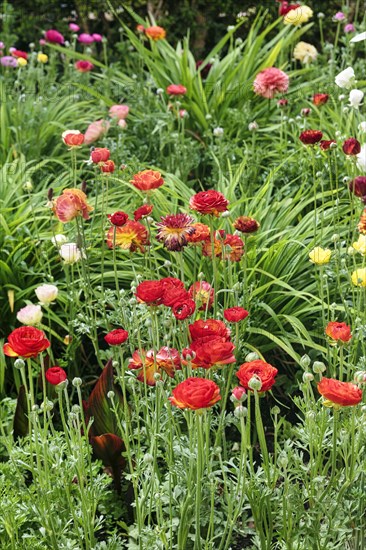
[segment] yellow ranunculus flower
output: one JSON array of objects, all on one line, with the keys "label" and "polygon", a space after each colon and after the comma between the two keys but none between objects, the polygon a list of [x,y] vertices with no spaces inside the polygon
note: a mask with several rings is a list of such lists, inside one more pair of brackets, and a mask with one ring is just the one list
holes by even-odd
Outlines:
[{"label": "yellow ranunculus flower", "polygon": [[318,52],[314,46],[305,42],[301,41],[294,47],[294,58],[304,64],[307,64],[315,60],[318,54]]},{"label": "yellow ranunculus flower", "polygon": [[21,57],[17,58],[17,65],[20,67],[24,67],[28,64],[27,60]]},{"label": "yellow ranunculus flower", "polygon": [[290,10],[284,17],[284,23],[296,26],[300,25],[307,22],[313,15],[313,12],[311,8],[305,5],[302,5],[295,9]]},{"label": "yellow ranunculus flower", "polygon": [[365,255],[366,255],[366,235],[362,235],[364,234],[360,235],[357,241],[353,243],[352,247],[354,247],[352,248],[360,253],[360,254]]},{"label": "yellow ranunculus flower", "polygon": [[366,268],[360,268],[353,272],[351,277],[352,283],[356,286],[362,287],[366,287]]},{"label": "yellow ranunculus flower", "polygon": [[37,61],[44,64],[48,62],[48,55],[45,54],[41,52],[37,54]]},{"label": "yellow ranunculus flower", "polygon": [[328,264],[331,258],[331,250],[329,249],[324,249],[320,247],[315,247],[309,254],[310,261],[315,264],[318,265],[323,265]]}]

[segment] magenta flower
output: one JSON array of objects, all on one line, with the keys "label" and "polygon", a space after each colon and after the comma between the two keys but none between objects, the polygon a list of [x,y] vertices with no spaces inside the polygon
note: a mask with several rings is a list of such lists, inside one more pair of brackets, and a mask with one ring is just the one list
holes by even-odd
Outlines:
[{"label": "magenta flower", "polygon": [[45,31],[45,40],[50,43],[60,44],[64,44],[65,40],[62,34],[57,31],[57,30],[52,29]]},{"label": "magenta flower", "polygon": [[83,33],[78,36],[78,41],[81,43],[86,45],[94,42],[94,39],[92,35],[85,33]]}]

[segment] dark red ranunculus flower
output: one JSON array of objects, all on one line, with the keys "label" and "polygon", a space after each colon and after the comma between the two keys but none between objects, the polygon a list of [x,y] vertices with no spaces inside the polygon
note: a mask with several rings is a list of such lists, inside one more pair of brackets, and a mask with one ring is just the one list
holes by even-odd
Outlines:
[{"label": "dark red ranunculus flower", "polygon": [[213,338],[207,338],[199,339],[191,343],[190,348],[194,353],[195,355],[192,361],[192,368],[201,368],[208,369],[214,366],[218,366],[235,363],[236,359],[233,353],[235,349],[234,343],[228,341],[224,341],[223,338],[211,337]]},{"label": "dark red ranunculus flower", "polygon": [[358,197],[360,197],[365,203],[366,201],[366,176],[358,176],[352,180],[349,185],[349,188],[352,193]]},{"label": "dark red ranunculus flower", "polygon": [[188,298],[184,300],[179,300],[175,302],[172,308],[173,315],[179,320],[184,320],[191,316],[195,311],[196,305],[195,303],[192,299]]},{"label": "dark red ranunculus flower", "polygon": [[11,55],[14,57],[18,58],[22,58],[26,60],[28,59],[28,54],[26,52],[19,50],[15,49],[11,51]]},{"label": "dark red ranunculus flower", "polygon": [[220,338],[224,341],[230,341],[231,331],[222,321],[214,319],[208,319],[206,320],[200,319],[189,325],[189,329],[190,337],[192,342],[199,340],[199,341],[203,341],[202,339]]},{"label": "dark red ranunculus flower", "polygon": [[65,370],[58,366],[54,366],[54,367],[49,368],[45,373],[46,380],[52,385],[57,385],[67,379],[67,375],[65,371]]},{"label": "dark red ranunculus flower", "polygon": [[123,344],[128,338],[129,334],[126,330],[119,328],[121,329],[115,329],[109,332],[104,338],[107,343],[111,346],[115,346]]},{"label": "dark red ranunculus flower", "polygon": [[115,169],[115,164],[113,160],[110,159],[105,162],[99,164],[102,173],[113,173]]},{"label": "dark red ranunculus flower", "polygon": [[209,214],[218,217],[221,212],[227,211],[229,202],[222,193],[214,190],[209,190],[207,191],[202,191],[194,195],[190,199],[189,204],[190,208],[197,211],[202,214]]},{"label": "dark red ranunculus flower", "polygon": [[281,108],[283,108],[287,106],[288,104],[288,100],[286,98],[282,98],[277,101],[277,106]]},{"label": "dark red ranunculus flower", "polygon": [[137,221],[145,217],[150,215],[153,209],[153,205],[151,205],[145,204],[147,205],[143,205],[135,210],[134,213],[134,220]]},{"label": "dark red ranunculus flower", "polygon": [[284,16],[291,11],[300,7],[300,4],[290,4],[286,1],[282,1],[280,4],[279,9],[279,14],[280,16]]},{"label": "dark red ranunculus flower", "polygon": [[351,137],[344,141],[342,148],[344,153],[347,155],[353,156],[359,154],[361,150],[361,146],[359,141],[355,138]]},{"label": "dark red ranunculus flower", "polygon": [[119,227],[124,226],[128,219],[128,214],[122,211],[118,211],[110,215],[108,215],[108,218],[112,225]]},{"label": "dark red ranunculus flower", "polygon": [[336,144],[336,141],[334,140],[321,140],[319,144],[320,148],[320,149],[324,150],[328,150],[330,148],[332,144]]},{"label": "dark red ranunculus flower", "polygon": [[[204,67],[199,71],[199,73],[202,79],[206,79],[212,67],[212,64],[210,63],[206,63]],[[198,60],[196,63],[196,70],[199,70],[202,66],[204,62],[203,60]]]},{"label": "dark red ranunculus flower", "polygon": [[237,306],[238,307],[227,308],[229,309],[224,310],[224,318],[229,322],[235,323],[239,322],[243,320],[249,315],[248,311],[241,307]]},{"label": "dark red ranunculus flower", "polygon": [[258,221],[257,221],[253,218],[246,216],[240,216],[235,220],[233,225],[235,229],[245,234],[253,233],[257,231],[259,229],[260,225]]},{"label": "dark red ranunculus flower", "polygon": [[300,134],[299,138],[302,143],[306,145],[313,145],[319,142],[322,138],[323,134],[321,131],[317,130],[313,130],[309,129],[304,131]]},{"label": "dark red ranunculus flower", "polygon": [[167,307],[173,307],[176,302],[180,301],[184,301],[191,298],[188,291],[183,288],[179,288],[172,286],[168,286],[164,292],[162,303]]}]

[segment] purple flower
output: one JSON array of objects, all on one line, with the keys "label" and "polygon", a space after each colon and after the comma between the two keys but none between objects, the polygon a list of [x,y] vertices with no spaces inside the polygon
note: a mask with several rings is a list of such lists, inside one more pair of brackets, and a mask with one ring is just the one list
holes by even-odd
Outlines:
[{"label": "purple flower", "polygon": [[349,23],[345,25],[344,30],[345,33],[355,32],[355,28],[353,24],[351,23]]},{"label": "purple flower", "polygon": [[345,14],[342,12],[338,12],[334,15],[333,20],[339,22],[340,22],[345,20],[346,18]]},{"label": "purple flower", "polygon": [[11,56],[4,56],[0,58],[0,62],[2,66],[7,67],[13,67],[13,68],[17,67],[17,59]]},{"label": "purple flower", "polygon": [[90,44],[94,42],[94,39],[92,35],[85,33],[83,33],[78,36],[78,41],[83,44]]}]

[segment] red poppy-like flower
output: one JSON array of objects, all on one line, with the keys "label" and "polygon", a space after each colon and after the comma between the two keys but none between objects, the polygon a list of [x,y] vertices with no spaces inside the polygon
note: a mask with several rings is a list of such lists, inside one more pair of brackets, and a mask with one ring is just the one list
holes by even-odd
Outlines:
[{"label": "red poppy-like flower", "polygon": [[134,175],[132,180],[130,181],[135,187],[141,191],[146,192],[153,190],[158,188],[164,184],[164,180],[162,177],[160,172],[152,170],[144,170]]},{"label": "red poppy-like flower", "polygon": [[233,225],[235,229],[245,234],[253,233],[257,231],[259,229],[260,225],[258,221],[257,221],[253,218],[246,216],[240,216],[234,221]]},{"label": "red poppy-like flower", "polygon": [[315,93],[312,99],[313,104],[319,106],[317,105],[321,105],[326,104],[329,99],[329,94],[321,93]]},{"label": "red poppy-like flower", "polygon": [[313,130],[309,129],[304,131],[300,134],[299,138],[302,143],[306,145],[313,145],[319,142],[322,138],[323,134],[321,131],[317,130]]},{"label": "red poppy-like flower", "polygon": [[330,145],[338,143],[334,140],[321,140],[319,143],[320,149],[325,150],[331,149],[329,148],[332,146]]},{"label": "red poppy-like flower", "polygon": [[299,5],[301,4],[290,4],[286,1],[281,1],[279,8],[279,14],[280,16],[284,16],[292,10],[296,9],[301,6]]},{"label": "red poppy-like flower", "polygon": [[174,304],[172,308],[172,312],[176,319],[180,320],[184,320],[191,316],[195,312],[196,304],[191,298],[187,298],[182,300],[177,300]]},{"label": "red poppy-like flower", "polygon": [[254,377],[258,377],[260,380],[262,385],[260,391],[262,392],[267,391],[271,389],[275,382],[275,378],[278,372],[276,368],[262,360],[253,360],[255,361],[248,362],[241,365],[236,375],[239,379],[240,383],[245,389],[250,390],[248,384],[250,380]]},{"label": "red poppy-like flower", "polygon": [[289,79],[288,75],[279,69],[272,67],[263,70],[257,75],[254,81],[253,86],[255,94],[259,95],[265,98],[270,99],[274,98],[276,94],[281,93],[286,93],[288,89],[289,85]]},{"label": "red poppy-like flower", "polygon": [[50,43],[60,44],[64,44],[65,40],[62,34],[57,31],[57,30],[52,29],[45,31],[45,40]]},{"label": "red poppy-like flower", "polygon": [[54,366],[54,367],[49,368],[45,373],[46,380],[52,385],[57,385],[66,380],[67,379],[67,375],[65,371],[65,370],[58,366]]},{"label": "red poppy-like flower", "polygon": [[224,341],[223,338],[212,337],[210,338],[204,338],[193,341],[190,346],[190,350],[194,352],[192,360],[192,368],[201,368],[208,369],[217,366],[235,363],[236,359],[233,353],[235,347],[233,343],[229,341]]},{"label": "red poppy-like flower", "polygon": [[199,307],[200,311],[201,310],[211,309],[214,299],[214,290],[208,282],[204,281],[200,281],[194,283],[189,289],[189,293],[191,297],[196,303]]},{"label": "red poppy-like flower", "polygon": [[229,322],[235,323],[239,322],[243,320],[249,315],[248,311],[241,307],[237,306],[238,307],[227,308],[229,309],[224,310],[224,318]]},{"label": "red poppy-like flower", "polygon": [[28,54],[25,52],[20,50],[14,49],[11,51],[11,55],[14,57],[18,58],[22,58],[26,60],[28,59]]},{"label": "red poppy-like flower", "polygon": [[147,205],[143,205],[134,211],[134,220],[137,221],[145,217],[150,215],[153,210],[153,205],[151,205],[145,204]]},{"label": "red poppy-like flower", "polygon": [[107,246],[112,249],[114,245],[119,248],[133,252],[137,250],[144,252],[144,246],[149,244],[149,236],[147,230],[141,223],[129,220],[121,227],[111,227],[107,234]]},{"label": "red poppy-like flower", "polygon": [[74,66],[77,71],[82,72],[82,73],[91,71],[94,67],[94,65],[90,62],[86,60],[80,60],[76,62]]},{"label": "red poppy-like flower", "polygon": [[25,326],[13,330],[8,337],[8,342],[4,344],[3,351],[6,356],[13,357],[21,357],[26,358],[35,357],[50,346],[50,342],[46,337],[44,332],[32,326]]},{"label": "red poppy-like flower", "polygon": [[168,251],[181,251],[188,243],[187,237],[193,234],[195,230],[192,224],[194,220],[194,217],[182,213],[174,215],[169,215],[161,218],[162,221],[157,224],[158,232],[156,237],[158,241],[163,242]]},{"label": "red poppy-like flower", "polygon": [[164,288],[164,292],[169,289],[171,288],[180,289],[184,289],[184,284],[180,279],[172,277],[161,278],[160,282]]},{"label": "red poppy-like flower", "polygon": [[146,36],[155,41],[161,40],[165,38],[166,37],[166,33],[165,29],[159,26],[151,26],[146,28],[145,29],[144,31]]},{"label": "red poppy-like flower", "polygon": [[136,296],[139,302],[145,303],[147,305],[152,305],[156,306],[161,304],[163,300],[165,289],[161,281],[162,280],[147,280],[142,282],[137,286],[136,291]]},{"label": "red poppy-like flower", "polygon": [[205,240],[210,237],[210,229],[207,225],[202,223],[197,222],[192,224],[193,229],[194,227],[194,232],[190,235],[187,238],[188,243],[194,244],[199,243]]},{"label": "red poppy-like flower", "polygon": [[69,146],[70,147],[80,147],[84,142],[85,136],[77,130],[66,130],[62,135],[62,139],[65,145]]},{"label": "red poppy-like flower", "polygon": [[180,84],[170,84],[166,89],[167,94],[169,95],[176,96],[185,95],[187,92],[187,88],[184,86]]},{"label": "red poppy-like flower", "polygon": [[361,198],[365,203],[366,201],[366,176],[358,176],[352,180],[349,185],[349,188],[352,193],[356,196]]},{"label": "red poppy-like flower", "polygon": [[325,330],[325,334],[331,339],[335,341],[345,343],[349,341],[352,337],[351,330],[350,326],[343,322],[329,322]]},{"label": "red poppy-like flower", "polygon": [[121,329],[115,329],[111,331],[104,337],[104,340],[111,346],[115,346],[123,344],[128,338],[129,334],[127,330]]},{"label": "red poppy-like flower", "polygon": [[361,146],[359,141],[355,138],[351,137],[352,138],[349,138],[344,142],[342,147],[343,151],[346,155],[350,155],[353,156],[359,154],[361,150]]},{"label": "red poppy-like flower", "polygon": [[168,398],[171,404],[181,409],[186,409],[197,410],[205,408],[209,408],[216,404],[221,399],[219,386],[211,380],[197,377],[190,377],[179,384],[172,390],[172,396]]},{"label": "red poppy-like flower", "polygon": [[197,211],[202,214],[209,214],[218,217],[221,212],[227,211],[229,202],[222,193],[214,190],[209,190],[207,191],[203,191],[196,194],[191,197],[189,203],[190,208]]},{"label": "red poppy-like flower", "polygon": [[113,173],[115,169],[115,164],[113,160],[110,159],[105,162],[99,164],[102,173]]},{"label": "red poppy-like flower", "polygon": [[108,215],[108,218],[112,225],[119,227],[125,225],[128,220],[128,214],[122,211],[118,211],[110,215]]},{"label": "red poppy-like flower", "polygon": [[175,348],[163,347],[155,354],[153,349],[146,352],[137,350],[134,352],[132,357],[129,361],[128,369],[135,370],[139,370],[137,378],[140,382],[146,382],[147,385],[154,386],[156,385],[156,380],[154,375],[163,371],[170,377],[174,377],[175,371],[181,369],[181,361],[179,353]]},{"label": "red poppy-like flower", "polygon": [[214,319],[210,319],[204,320],[200,319],[189,325],[189,330],[191,341],[194,342],[198,341],[203,342],[219,338],[223,341],[230,341],[231,331],[222,321]]},{"label": "red poppy-like flower", "polygon": [[323,377],[321,381],[319,382],[317,387],[319,392],[326,400],[325,405],[330,405],[334,404],[342,407],[345,406],[352,406],[356,405],[362,401],[362,390],[352,383],[348,382],[343,382],[335,379]]},{"label": "red poppy-like flower", "polygon": [[98,164],[101,162],[106,162],[108,159],[109,161],[110,153],[109,149],[105,148],[100,148],[96,147],[91,153],[91,159],[93,163]]},{"label": "red poppy-like flower", "polygon": [[62,195],[56,198],[53,203],[53,210],[57,218],[64,223],[71,221],[78,216],[82,216],[85,220],[89,220],[89,214],[93,209],[87,202],[87,196],[81,190],[73,188],[75,189],[64,189]]},{"label": "red poppy-like flower", "polygon": [[162,303],[167,307],[173,307],[176,302],[181,302],[191,298],[188,291],[183,288],[178,288],[174,286],[168,286],[164,292],[163,299]]}]

